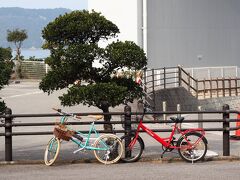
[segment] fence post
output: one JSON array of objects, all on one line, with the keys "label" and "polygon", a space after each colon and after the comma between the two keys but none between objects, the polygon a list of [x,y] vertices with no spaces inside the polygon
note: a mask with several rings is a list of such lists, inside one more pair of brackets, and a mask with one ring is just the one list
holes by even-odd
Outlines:
[{"label": "fence post", "polygon": [[[180,112],[181,110],[181,105],[179,104],[177,104],[177,111]],[[178,126],[181,130],[182,128],[182,123],[179,123]],[[178,115],[176,116],[180,118],[181,116],[181,114],[176,114]]]},{"label": "fence post", "polygon": [[235,79],[235,95],[238,96],[238,90],[237,87],[238,89],[237,80],[237,76]]},{"label": "fence post", "polygon": [[210,91],[210,97],[211,99],[213,95],[212,84],[212,77],[209,81]]},{"label": "fence post", "polygon": [[223,130],[224,128],[223,133],[223,156],[229,156],[230,154],[230,143],[229,134],[230,136],[229,129],[229,109],[230,109],[228,104],[224,104],[226,105],[223,105],[223,111],[226,111],[223,114]]},{"label": "fence post", "polygon": [[202,111],[202,106],[198,106],[198,112],[199,110],[198,116],[198,120],[199,120],[198,124],[198,128],[203,128],[203,122],[200,121],[203,120],[203,113],[199,113]]},{"label": "fence post", "polygon": [[223,77],[222,80],[222,85],[223,93],[223,97],[225,97],[225,81]]},{"label": "fence post", "polygon": [[152,87],[153,93],[153,97],[154,109],[156,106],[156,100],[155,87],[155,71],[156,70],[152,69]]},{"label": "fence post", "polygon": [[190,73],[187,74],[188,87],[188,91],[190,92],[190,89],[191,86],[190,82],[191,84],[190,79]]},{"label": "fence post", "polygon": [[166,89],[166,66],[165,68],[164,66],[163,71],[164,79],[163,77],[164,83],[164,89]]},{"label": "fence post", "polygon": [[199,94],[198,87],[198,81],[199,80],[195,81],[196,85],[196,97],[198,100],[198,92]]},{"label": "fence post", "polygon": [[204,94],[203,95],[205,100],[205,95],[206,89],[205,91],[206,87],[205,83],[205,79],[204,77],[203,84],[203,92]]},{"label": "fence post", "polygon": [[[165,101],[162,102],[163,108],[163,112],[166,112],[167,110],[167,102]],[[167,115],[165,114],[163,114],[163,120],[167,120]]]},{"label": "fence post", "polygon": [[5,113],[5,161],[12,161],[12,118],[8,116],[12,115],[12,110],[10,108],[6,108]]},{"label": "fence post", "polygon": [[147,68],[144,68],[144,77],[143,75],[144,83],[144,90],[147,94]]},{"label": "fence post", "polygon": [[178,84],[180,88],[182,85],[182,77],[181,68],[182,67],[178,66],[178,79],[179,83],[178,81],[179,84]]},{"label": "fence post", "polygon": [[231,82],[231,77],[229,77],[229,96],[233,95],[231,94],[232,88],[231,84],[232,80]]},{"label": "fence post", "polygon": [[219,97],[219,86],[218,82],[219,82],[217,77],[216,82],[216,84],[217,88],[216,86],[217,92],[217,97]]},{"label": "fence post", "polygon": [[130,157],[131,157],[131,151],[127,150],[127,148],[129,145],[131,141],[131,107],[128,105],[127,104],[124,108],[125,116],[125,123],[124,121],[125,125],[124,123],[125,127],[124,125],[125,129],[125,136],[126,134],[125,139],[125,158]]}]

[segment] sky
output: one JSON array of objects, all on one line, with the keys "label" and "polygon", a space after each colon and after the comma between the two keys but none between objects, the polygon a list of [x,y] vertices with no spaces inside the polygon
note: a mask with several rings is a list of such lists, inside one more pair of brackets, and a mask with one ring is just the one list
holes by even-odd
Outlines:
[{"label": "sky", "polygon": [[87,9],[87,1],[89,0],[0,0],[0,7],[20,7],[30,9],[42,9],[51,8],[67,8],[72,10]]}]

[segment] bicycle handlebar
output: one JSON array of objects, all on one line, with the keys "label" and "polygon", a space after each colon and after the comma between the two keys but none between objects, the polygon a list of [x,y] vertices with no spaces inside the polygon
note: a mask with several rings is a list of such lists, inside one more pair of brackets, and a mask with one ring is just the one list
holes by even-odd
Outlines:
[{"label": "bicycle handlebar", "polygon": [[54,110],[58,112],[61,112],[61,109],[51,108]]},{"label": "bicycle handlebar", "polygon": [[72,114],[64,112],[60,109],[55,108],[51,108],[54,110],[58,112],[59,114],[64,115],[64,116],[69,115],[76,119],[81,119],[81,117],[79,116],[77,116],[71,113]]},{"label": "bicycle handlebar", "polygon": [[[77,119],[81,119],[81,116],[68,113],[64,112],[60,109],[55,108],[51,108],[54,110],[58,112],[59,114],[64,115],[68,115],[72,116],[72,117]],[[101,115],[89,115],[86,117],[94,118],[95,120],[99,120],[103,118],[103,116]]]}]

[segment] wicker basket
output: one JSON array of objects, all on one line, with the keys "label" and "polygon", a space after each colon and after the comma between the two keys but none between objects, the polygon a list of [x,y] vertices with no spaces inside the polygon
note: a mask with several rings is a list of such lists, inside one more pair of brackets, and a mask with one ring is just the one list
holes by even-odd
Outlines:
[{"label": "wicker basket", "polygon": [[61,126],[56,126],[54,129],[53,133],[55,136],[56,137],[63,140],[68,141],[69,141],[74,133],[74,131],[71,131],[66,128],[67,127]]}]

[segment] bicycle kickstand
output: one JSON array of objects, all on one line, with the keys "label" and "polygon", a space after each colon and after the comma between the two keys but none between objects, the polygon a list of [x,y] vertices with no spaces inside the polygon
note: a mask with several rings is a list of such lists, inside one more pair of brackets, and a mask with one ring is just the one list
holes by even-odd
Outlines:
[{"label": "bicycle kickstand", "polygon": [[160,158],[161,157],[162,160],[164,154],[168,151],[167,147],[161,154]]}]

